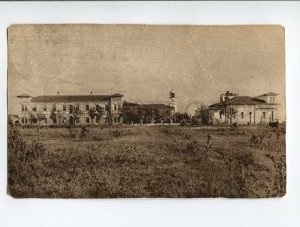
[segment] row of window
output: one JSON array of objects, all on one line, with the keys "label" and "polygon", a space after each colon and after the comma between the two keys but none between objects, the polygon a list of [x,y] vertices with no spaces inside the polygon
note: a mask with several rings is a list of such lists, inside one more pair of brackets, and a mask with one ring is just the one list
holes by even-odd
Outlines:
[{"label": "row of window", "polygon": [[[265,119],[266,117],[266,112],[263,112],[262,118]],[[241,112],[241,119],[244,119],[244,112]],[[222,119],[222,115],[223,115],[220,111],[220,119]],[[236,118],[236,114],[233,114],[233,118],[235,119]],[[249,112],[250,117],[251,119],[252,113],[252,112]]]},{"label": "row of window", "polygon": [[[75,123],[79,124],[79,118],[76,118],[74,123],[73,120],[74,122],[74,118],[70,118],[70,122],[68,122],[72,124]],[[25,124],[29,123],[29,119],[28,119],[24,117],[21,120],[22,123]],[[114,123],[120,123],[120,117],[114,117],[113,120]],[[86,117],[85,120],[85,121],[88,125],[91,121],[90,117]],[[53,124],[57,124],[59,121],[58,117],[53,119]],[[33,124],[36,124],[37,123],[37,119],[33,118],[32,121]],[[64,118],[61,123],[65,124],[66,122],[67,124],[67,119],[65,118]],[[96,123],[100,123],[100,118],[96,118]],[[42,121],[45,123],[47,123],[47,118],[46,118]]]},{"label": "row of window", "polygon": [[[69,112],[72,113],[76,110],[79,110],[79,106],[78,104],[76,105],[69,105]],[[119,109],[121,109],[121,105],[114,104],[114,110],[117,111]],[[27,105],[22,105],[21,110],[24,111],[28,111]],[[90,105],[86,104],[85,109],[87,111],[91,110],[90,109]],[[101,106],[100,105],[96,105],[96,110],[99,111],[101,110]],[[55,111],[57,110],[56,105],[52,105],[52,110]],[[37,111],[37,106],[33,106],[32,109],[33,112]],[[105,106],[105,110],[107,111],[109,110],[109,106],[107,103]],[[67,105],[63,105],[63,111],[67,111]],[[43,111],[47,111],[47,106],[43,106]]]}]

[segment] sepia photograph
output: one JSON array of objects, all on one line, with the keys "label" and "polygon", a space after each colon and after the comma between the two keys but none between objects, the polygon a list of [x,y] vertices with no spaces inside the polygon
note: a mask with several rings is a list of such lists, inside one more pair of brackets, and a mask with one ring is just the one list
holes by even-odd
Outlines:
[{"label": "sepia photograph", "polygon": [[229,26],[197,25],[152,25],[56,24],[14,24],[7,29],[8,63],[8,116],[7,193],[14,198],[213,198],[219,197],[234,198],[260,198],[281,197],[286,194],[286,100],[285,77],[285,28],[279,25],[234,25]]}]

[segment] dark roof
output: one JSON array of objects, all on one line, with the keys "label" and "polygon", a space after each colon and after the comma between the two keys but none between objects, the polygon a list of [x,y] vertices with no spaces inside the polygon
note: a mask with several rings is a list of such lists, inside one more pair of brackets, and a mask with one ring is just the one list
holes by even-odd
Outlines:
[{"label": "dark roof", "polygon": [[111,97],[123,97],[123,95],[119,93],[114,93],[116,94],[111,95]]},{"label": "dark roof", "polygon": [[141,104],[133,103],[125,101],[123,103],[123,106],[137,106],[141,108],[146,108],[144,109],[149,108],[157,109],[162,108],[170,108],[170,109],[174,107],[164,104]]},{"label": "dark roof", "polygon": [[26,94],[22,94],[17,96],[19,98],[27,98],[32,97],[30,95]]},{"label": "dark roof", "polygon": [[230,105],[255,105],[262,104],[262,103],[266,104],[266,101],[261,99],[255,98],[248,96],[238,96],[231,99],[221,102],[208,106],[211,108],[212,107],[222,107]]},{"label": "dark roof", "polygon": [[44,96],[40,96],[32,97],[31,102],[36,102],[34,103],[43,102],[85,102],[93,102],[109,100],[112,97],[109,95],[53,95],[51,96],[48,95]]},{"label": "dark roof", "polygon": [[143,108],[155,108],[153,109],[158,108],[174,108],[170,106],[165,104],[140,104],[139,106]]}]

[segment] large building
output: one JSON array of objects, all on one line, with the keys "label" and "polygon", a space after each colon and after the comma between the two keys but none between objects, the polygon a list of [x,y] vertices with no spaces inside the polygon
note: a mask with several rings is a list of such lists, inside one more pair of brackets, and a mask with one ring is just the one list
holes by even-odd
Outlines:
[{"label": "large building", "polygon": [[124,109],[123,107],[124,122],[127,123],[170,123],[174,121],[174,117],[177,109],[176,98],[174,90],[169,91],[169,97],[168,104],[161,104],[156,103],[146,104],[141,104],[126,102],[123,103]]},{"label": "large building", "polygon": [[209,124],[227,123],[232,124],[232,123],[243,124],[255,124],[266,123],[280,120],[278,108],[280,104],[276,102],[278,94],[273,92],[267,93],[256,97],[244,96],[239,96],[234,94],[232,97],[224,99],[224,101],[208,106],[209,116]]},{"label": "large building", "polygon": [[19,123],[22,125],[36,124],[47,125],[78,125],[101,124],[118,124],[123,123],[122,111],[123,101],[123,95],[117,93],[112,95],[92,95],[92,91],[90,95],[60,95],[58,91],[57,95],[47,95],[32,97],[30,95],[24,94],[17,96],[19,100],[18,114],[19,118]]}]

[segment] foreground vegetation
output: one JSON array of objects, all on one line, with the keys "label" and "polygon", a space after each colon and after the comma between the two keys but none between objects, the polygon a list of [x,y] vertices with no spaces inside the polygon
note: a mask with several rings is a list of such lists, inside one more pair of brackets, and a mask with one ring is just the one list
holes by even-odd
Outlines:
[{"label": "foreground vegetation", "polygon": [[10,128],[8,144],[8,191],[14,197],[33,197],[46,198],[50,197],[71,198],[106,198],[129,197],[251,197],[264,197],[283,196],[285,192],[286,175],[285,166],[285,133],[283,128],[273,130],[265,126],[247,127],[236,129],[169,126],[119,126],[121,127],[89,128],[87,135],[82,135],[79,128],[75,130],[75,134],[64,128],[41,128],[38,133],[36,129]]}]

